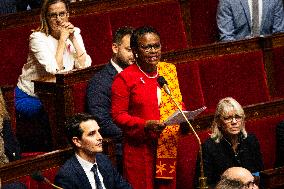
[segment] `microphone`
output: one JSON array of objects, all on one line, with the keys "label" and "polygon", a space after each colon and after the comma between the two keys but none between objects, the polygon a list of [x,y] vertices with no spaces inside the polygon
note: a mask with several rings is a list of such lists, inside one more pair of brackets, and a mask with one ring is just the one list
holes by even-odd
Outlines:
[{"label": "microphone", "polygon": [[44,182],[53,187],[54,188],[59,189],[63,189],[63,188],[58,186],[54,184],[48,179],[42,175],[43,174],[39,171],[35,171],[31,176],[31,178],[39,182]]},{"label": "microphone", "polygon": [[171,93],[168,87],[168,83],[167,82],[163,76],[159,76],[157,79],[157,81],[161,88],[163,88],[167,94],[171,96]]},{"label": "microphone", "polygon": [[157,81],[160,87],[164,89],[165,91],[170,97],[188,124],[195,136],[198,141],[199,146],[200,164],[200,171],[199,184],[199,188],[202,189],[206,189],[208,188],[207,181],[207,177],[204,176],[204,166],[203,162],[202,147],[201,141],[195,130],[187,118],[182,110],[172,96],[169,87],[168,89],[168,84],[164,77],[163,76],[159,76],[157,79]]}]

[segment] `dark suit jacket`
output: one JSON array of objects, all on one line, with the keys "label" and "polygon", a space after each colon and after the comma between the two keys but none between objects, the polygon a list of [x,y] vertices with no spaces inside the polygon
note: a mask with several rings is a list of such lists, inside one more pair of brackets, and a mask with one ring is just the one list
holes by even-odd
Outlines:
[{"label": "dark suit jacket", "polygon": [[[64,188],[65,189],[92,189],[89,181],[82,167],[77,159],[75,155],[73,155],[70,159],[66,161],[64,165],[61,167],[55,178],[55,184]],[[98,167],[99,170],[104,180],[104,184],[106,188],[107,189],[130,189],[132,188],[113,167],[110,160],[104,154],[98,153],[96,156],[96,160]]]},{"label": "dark suit jacket", "polygon": [[121,129],[112,121],[111,113],[111,88],[115,75],[118,73],[111,63],[109,62],[104,68],[94,75],[94,77],[89,81],[87,89],[87,112],[98,117],[99,124],[101,129],[100,128],[100,133],[101,133],[103,137],[120,137],[122,133]]}]

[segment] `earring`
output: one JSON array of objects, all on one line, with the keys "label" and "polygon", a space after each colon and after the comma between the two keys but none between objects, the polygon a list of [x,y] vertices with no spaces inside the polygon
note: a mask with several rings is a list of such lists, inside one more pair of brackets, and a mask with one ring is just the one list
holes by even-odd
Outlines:
[{"label": "earring", "polygon": [[138,54],[136,52],[135,57],[138,58]]}]

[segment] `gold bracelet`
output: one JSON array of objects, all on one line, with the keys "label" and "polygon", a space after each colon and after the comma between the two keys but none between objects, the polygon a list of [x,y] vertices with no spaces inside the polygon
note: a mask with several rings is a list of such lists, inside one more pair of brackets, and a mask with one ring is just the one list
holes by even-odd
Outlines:
[{"label": "gold bracelet", "polygon": [[84,51],[82,54],[77,57],[78,58],[82,57],[85,53]]}]

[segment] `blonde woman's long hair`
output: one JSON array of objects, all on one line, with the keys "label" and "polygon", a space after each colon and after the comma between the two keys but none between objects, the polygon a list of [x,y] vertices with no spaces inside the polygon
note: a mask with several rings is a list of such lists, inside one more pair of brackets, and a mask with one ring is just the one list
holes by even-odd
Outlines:
[{"label": "blonde woman's long hair", "polygon": [[244,120],[245,116],[244,111],[242,107],[234,98],[230,97],[226,97],[226,98],[220,100],[217,106],[215,114],[214,119],[211,126],[211,132],[212,132],[210,136],[216,143],[219,143],[223,136],[223,135],[220,129],[219,130],[220,125],[219,124],[221,120],[221,117],[226,116],[230,111],[235,110],[237,115],[241,117],[242,117],[242,128],[240,132],[243,134],[244,138],[248,137],[247,136],[247,133],[245,129],[245,125]]},{"label": "blonde woman's long hair", "polygon": [[47,20],[48,14],[47,16],[49,6],[58,2],[61,2],[65,4],[67,12],[69,12],[69,2],[66,0],[44,0],[43,4],[42,5],[40,16],[40,18],[41,26],[35,30],[33,31],[40,31],[46,34],[47,36],[50,35],[50,30]]}]

